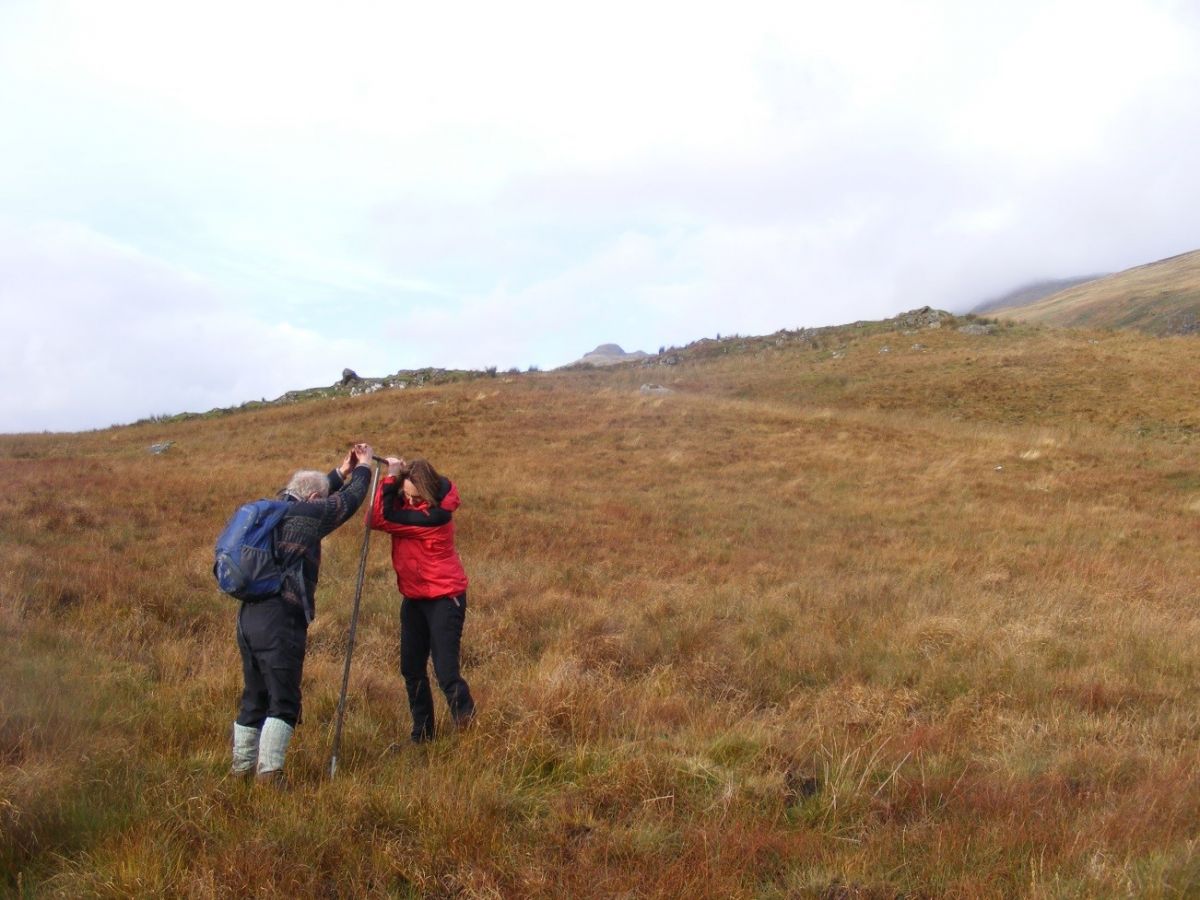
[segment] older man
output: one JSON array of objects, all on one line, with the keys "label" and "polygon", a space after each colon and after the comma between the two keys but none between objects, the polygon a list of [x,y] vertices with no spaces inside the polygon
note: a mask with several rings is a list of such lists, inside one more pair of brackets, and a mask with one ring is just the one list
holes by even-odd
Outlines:
[{"label": "older man", "polygon": [[244,681],[240,712],[234,724],[232,775],[256,774],[259,781],[281,783],[285,754],[301,712],[301,681],[308,625],[315,616],[315,594],[319,572],[321,539],[349,519],[361,505],[370,487],[372,446],[360,442],[349,452],[339,467],[326,475],[317,471],[296,471],[278,498],[292,503],[275,530],[276,559],[286,574],[282,590],[276,595],[242,603],[238,614],[237,643],[241,653]]}]

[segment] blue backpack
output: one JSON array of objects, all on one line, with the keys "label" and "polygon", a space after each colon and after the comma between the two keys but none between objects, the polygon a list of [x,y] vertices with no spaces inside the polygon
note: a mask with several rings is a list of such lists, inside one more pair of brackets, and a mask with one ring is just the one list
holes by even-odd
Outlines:
[{"label": "blue backpack", "polygon": [[278,594],[282,588],[285,573],[275,557],[274,530],[291,504],[283,501],[259,500],[241,506],[234,514],[218,538],[215,547],[214,575],[220,590],[240,600],[254,600]]}]

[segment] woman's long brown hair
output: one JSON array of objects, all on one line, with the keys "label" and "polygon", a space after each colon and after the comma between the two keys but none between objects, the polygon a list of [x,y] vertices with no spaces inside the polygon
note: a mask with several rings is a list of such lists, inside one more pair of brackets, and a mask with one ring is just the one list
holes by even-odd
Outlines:
[{"label": "woman's long brown hair", "polygon": [[432,465],[426,459],[418,458],[408,462],[407,466],[401,473],[401,488],[405,479],[410,480],[415,488],[417,496],[429,503],[431,507],[439,507],[438,494],[441,478]]}]

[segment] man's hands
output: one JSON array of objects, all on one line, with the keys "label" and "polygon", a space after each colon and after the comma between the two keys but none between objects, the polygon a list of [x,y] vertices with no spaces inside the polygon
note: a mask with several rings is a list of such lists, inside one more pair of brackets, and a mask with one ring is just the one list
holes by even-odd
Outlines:
[{"label": "man's hands", "polygon": [[353,469],[358,465],[366,465],[369,469],[374,453],[370,443],[360,442],[355,443],[342,462],[338,469],[343,480],[348,479]]},{"label": "man's hands", "polygon": [[337,471],[343,481],[347,481],[355,465],[356,459],[354,450],[351,449],[338,467]]}]

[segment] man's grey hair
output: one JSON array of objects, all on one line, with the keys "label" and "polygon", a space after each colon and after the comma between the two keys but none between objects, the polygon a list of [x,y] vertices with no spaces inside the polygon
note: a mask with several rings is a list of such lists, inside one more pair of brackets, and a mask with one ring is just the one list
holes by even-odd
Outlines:
[{"label": "man's grey hair", "polygon": [[324,473],[313,470],[299,470],[294,473],[285,489],[286,493],[290,494],[302,501],[307,500],[314,492],[323,498],[328,497],[329,485],[328,478]]}]

